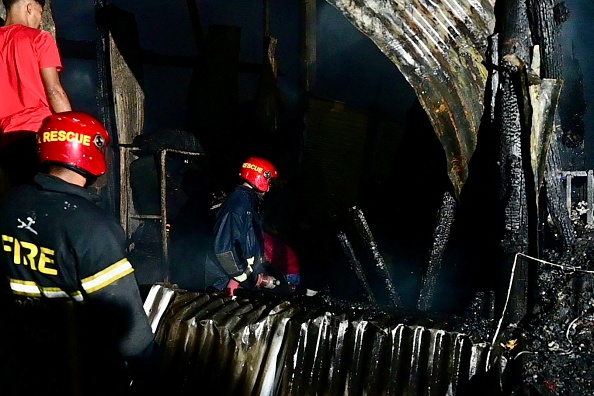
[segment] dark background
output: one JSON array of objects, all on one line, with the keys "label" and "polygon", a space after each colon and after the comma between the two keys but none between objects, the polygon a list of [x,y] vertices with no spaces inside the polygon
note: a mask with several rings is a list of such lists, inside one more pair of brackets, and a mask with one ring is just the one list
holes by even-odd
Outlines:
[{"label": "dark background", "polygon": [[[335,9],[323,1],[318,1],[317,81],[315,94],[321,97],[342,101],[366,108],[376,108],[400,120],[414,100],[414,93],[397,69],[375,46],[372,42],[357,30]],[[157,1],[127,1],[112,1],[114,5],[134,14],[138,23],[141,47],[165,55],[195,56],[197,51],[191,31],[191,24],[185,1],[179,0],[168,1],[166,6]],[[183,68],[145,65],[143,72],[146,100],[146,133],[162,127],[182,127],[185,121],[186,97],[191,70]],[[205,34],[208,26],[218,24],[237,26],[241,28],[241,62],[261,63],[263,46],[263,10],[261,1],[229,0],[198,0],[201,21]],[[282,117],[286,119],[295,116],[295,106],[297,102],[299,66],[298,2],[272,2],[271,8],[270,34],[278,39],[277,54],[281,76],[277,82],[285,97],[288,105]],[[73,5],[69,1],[54,0],[52,4],[58,37],[74,40],[94,40],[96,34],[93,22],[94,5],[92,0],[82,0]],[[65,59],[63,78],[75,107],[91,111],[95,109],[95,79],[94,62]],[[253,99],[257,88],[258,76],[242,73],[240,84],[240,102]]]},{"label": "dark background", "polygon": [[[414,93],[397,69],[377,48],[371,41],[350,24],[340,12],[324,1],[318,0],[317,67],[315,95],[385,112],[400,121],[414,100]],[[118,0],[111,3],[136,15],[142,47],[166,55],[178,55],[195,56],[196,50],[185,0],[171,0],[165,4],[155,0]],[[146,132],[162,127],[182,127],[185,121],[185,104],[190,71],[183,68],[172,68],[146,65],[144,70],[146,103]],[[242,30],[241,61],[259,63],[262,58],[262,1],[248,0],[197,0],[204,31],[212,24],[238,25]],[[283,118],[293,117],[298,93],[299,56],[298,31],[298,2],[271,1],[271,35],[278,38],[277,56],[281,73],[278,83],[289,104]],[[590,20],[594,14],[594,3],[588,0],[568,0],[564,2],[571,13],[568,21],[563,24],[562,34],[565,58],[573,55],[579,61],[584,77],[584,94],[587,105],[594,101],[594,76],[588,72],[593,67],[591,38],[594,34],[594,27]],[[94,21],[94,3],[90,0],[52,0],[57,36],[73,40],[94,40],[96,36]],[[96,69],[93,62],[65,59],[63,78],[74,105],[79,110],[95,111]],[[244,75],[240,84],[240,100],[249,100],[255,93],[258,81],[254,76]],[[592,147],[594,137],[589,131],[594,120],[593,110],[585,113],[586,135],[586,147]],[[586,168],[592,168],[594,161],[591,154],[587,154]]]}]

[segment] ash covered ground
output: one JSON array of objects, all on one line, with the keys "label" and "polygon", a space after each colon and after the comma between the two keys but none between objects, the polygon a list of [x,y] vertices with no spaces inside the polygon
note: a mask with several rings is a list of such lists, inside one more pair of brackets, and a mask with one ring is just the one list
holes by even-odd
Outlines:
[{"label": "ash covered ground", "polygon": [[[463,395],[544,395],[569,395],[573,396],[594,395],[594,229],[586,224],[585,217],[578,212],[573,218],[576,242],[571,248],[563,247],[552,230],[550,247],[544,250],[540,260],[524,258],[531,261],[535,266],[537,275],[533,292],[534,304],[532,311],[519,323],[499,324],[499,318],[485,319],[485,304],[491,297],[478,294],[462,315],[429,315],[425,318],[419,318],[423,313],[417,311],[410,313],[411,320],[427,327],[437,327],[466,334],[470,337],[473,343],[491,343],[496,333],[497,337],[493,345],[501,361],[494,364],[492,371],[483,376],[477,376],[475,391]],[[332,297],[325,303],[341,305]],[[369,306],[362,304],[370,316],[374,316]],[[406,324],[406,319],[399,313],[399,319]],[[347,302],[344,309],[355,304]],[[319,295],[326,295],[323,289]],[[376,314],[381,317],[380,308]]]},{"label": "ash covered ground", "polygon": [[580,268],[575,270],[561,268],[550,265],[540,265],[538,273],[538,304],[532,315],[514,331],[521,333],[524,344],[521,349],[527,351],[524,357],[524,378],[526,383],[532,385],[544,395],[594,395],[594,289],[594,248],[593,243],[594,233],[592,229],[576,227],[578,233],[577,244],[567,252],[548,251],[545,260],[568,267]]},{"label": "ash covered ground", "polygon": [[[513,323],[500,329],[494,347],[499,349],[504,360],[499,372],[501,388],[497,394],[508,395],[594,395],[594,243],[594,230],[583,221],[573,216],[577,243],[569,249],[546,249],[537,271],[536,297],[534,309],[519,323]],[[476,319],[479,316],[469,315],[460,330],[470,336],[474,342],[487,342],[497,332],[497,320]]]}]

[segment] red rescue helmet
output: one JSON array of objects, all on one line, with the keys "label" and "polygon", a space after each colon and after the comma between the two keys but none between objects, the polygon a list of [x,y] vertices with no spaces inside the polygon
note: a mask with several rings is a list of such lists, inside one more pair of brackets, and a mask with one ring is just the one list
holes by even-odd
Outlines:
[{"label": "red rescue helmet", "polygon": [[278,173],[275,167],[266,159],[255,157],[250,157],[242,164],[239,176],[253,186],[253,187],[261,192],[268,192],[270,187],[270,182],[272,178],[278,177]]},{"label": "red rescue helmet", "polygon": [[81,171],[86,176],[98,177],[105,173],[106,169],[105,152],[110,139],[107,131],[101,122],[86,113],[74,111],[53,114],[45,118],[37,136],[39,158],[41,163],[57,163],[77,171]]}]

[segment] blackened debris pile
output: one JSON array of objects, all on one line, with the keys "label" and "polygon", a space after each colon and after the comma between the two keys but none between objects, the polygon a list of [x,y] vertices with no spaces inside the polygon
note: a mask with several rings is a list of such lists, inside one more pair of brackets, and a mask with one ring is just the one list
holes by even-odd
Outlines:
[{"label": "blackened debris pile", "polygon": [[565,252],[548,251],[546,259],[549,264],[540,264],[538,268],[538,302],[532,314],[514,330],[522,337],[523,382],[544,395],[594,395],[594,247],[592,243],[594,232],[590,228],[576,225],[577,244]]}]

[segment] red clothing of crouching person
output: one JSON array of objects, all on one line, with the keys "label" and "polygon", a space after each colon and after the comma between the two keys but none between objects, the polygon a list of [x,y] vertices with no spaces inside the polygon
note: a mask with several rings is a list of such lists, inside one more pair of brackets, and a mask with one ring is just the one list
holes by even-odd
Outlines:
[{"label": "red clothing of crouching person", "polygon": [[300,282],[300,269],[298,257],[293,249],[280,238],[276,235],[263,231],[264,247],[265,258],[268,262],[270,267],[285,277],[291,291],[295,291]]}]

